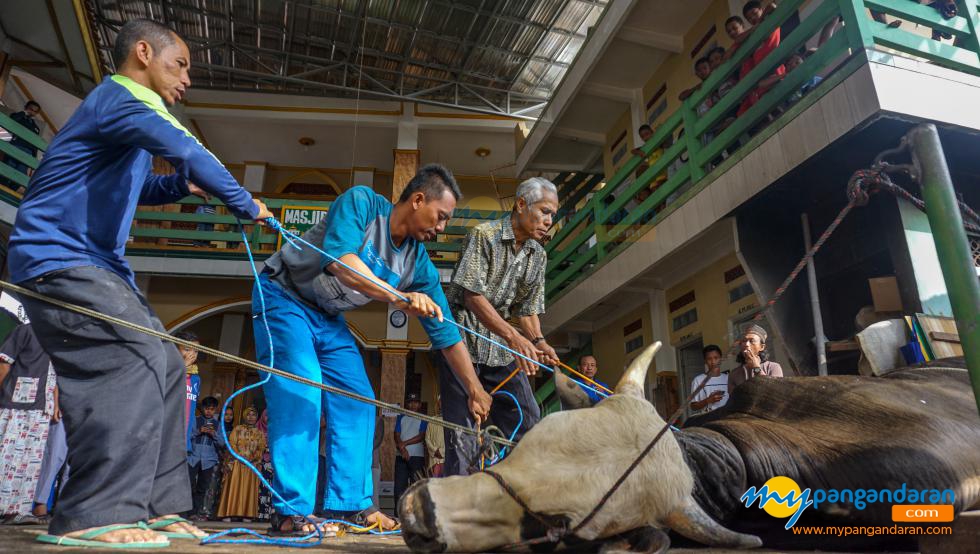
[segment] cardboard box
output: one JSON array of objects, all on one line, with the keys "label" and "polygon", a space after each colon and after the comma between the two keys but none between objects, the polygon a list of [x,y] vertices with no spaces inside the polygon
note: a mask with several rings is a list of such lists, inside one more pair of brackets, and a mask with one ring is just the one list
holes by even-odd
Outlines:
[{"label": "cardboard box", "polygon": [[892,276],[871,278],[870,277],[869,282],[874,308],[876,312],[903,312],[903,308],[896,277]]}]

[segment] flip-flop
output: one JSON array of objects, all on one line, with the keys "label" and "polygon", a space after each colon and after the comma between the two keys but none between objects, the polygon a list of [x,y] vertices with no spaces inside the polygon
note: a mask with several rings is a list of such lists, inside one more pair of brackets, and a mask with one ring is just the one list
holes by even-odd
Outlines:
[{"label": "flip-flop", "polygon": [[93,540],[97,537],[113,531],[125,529],[147,529],[146,525],[142,522],[134,524],[118,524],[97,528],[75,537],[60,536],[45,534],[37,536],[36,541],[59,546],[104,548],[109,549],[133,549],[156,548],[165,548],[170,546],[170,541],[158,542],[135,542],[115,543]]},{"label": "flip-flop", "polygon": [[186,523],[194,525],[191,521],[179,516],[167,517],[146,525],[148,529],[155,531],[171,539],[200,540],[204,538],[187,532],[181,532],[165,531],[161,529],[177,523]]}]

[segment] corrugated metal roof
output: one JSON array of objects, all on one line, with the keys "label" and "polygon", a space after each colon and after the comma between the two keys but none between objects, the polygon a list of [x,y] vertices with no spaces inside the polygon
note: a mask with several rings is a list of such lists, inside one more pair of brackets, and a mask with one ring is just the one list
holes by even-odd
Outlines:
[{"label": "corrugated metal roof", "polygon": [[245,90],[352,97],[358,95],[407,99],[492,113],[531,116],[543,108],[585,40],[589,28],[597,21],[609,0],[91,0],[98,36],[106,58],[119,26],[132,18],[148,18],[168,23],[186,40],[192,51],[192,76],[196,86],[229,90]]}]

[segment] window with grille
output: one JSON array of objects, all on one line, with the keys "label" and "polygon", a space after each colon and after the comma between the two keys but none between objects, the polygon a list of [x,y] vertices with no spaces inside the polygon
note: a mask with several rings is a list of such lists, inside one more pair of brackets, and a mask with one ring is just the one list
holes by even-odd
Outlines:
[{"label": "window with grille", "polygon": [[754,293],[751,284],[748,282],[743,283],[743,284],[729,290],[729,299],[730,303],[734,303]]},{"label": "window with grille", "polygon": [[625,344],[625,353],[628,354],[642,347],[644,342],[642,334],[641,335],[629,340]]},{"label": "window with grille", "polygon": [[673,318],[673,330],[677,331],[685,327],[698,321],[697,311],[695,307]]}]

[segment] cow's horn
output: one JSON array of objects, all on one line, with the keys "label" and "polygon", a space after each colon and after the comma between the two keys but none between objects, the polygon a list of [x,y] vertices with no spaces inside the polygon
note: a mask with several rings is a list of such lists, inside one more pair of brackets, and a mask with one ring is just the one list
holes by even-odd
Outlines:
[{"label": "cow's horn", "polygon": [[761,539],[754,535],[738,533],[730,530],[713,520],[692,498],[688,497],[684,506],[670,513],[662,523],[687,538],[709,546],[731,548],[756,548],[762,545]]},{"label": "cow's horn", "polygon": [[661,342],[657,341],[648,347],[635,358],[628,368],[615,388],[615,394],[626,394],[644,398],[644,389],[646,376],[648,368],[655,355],[661,346]]}]

